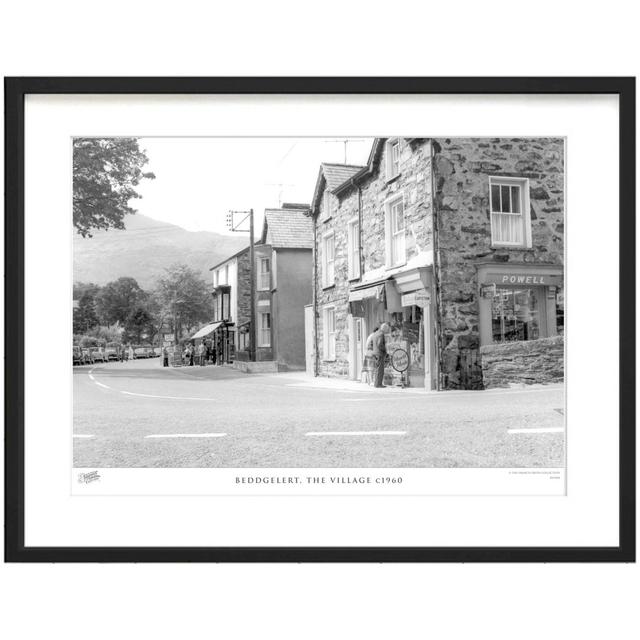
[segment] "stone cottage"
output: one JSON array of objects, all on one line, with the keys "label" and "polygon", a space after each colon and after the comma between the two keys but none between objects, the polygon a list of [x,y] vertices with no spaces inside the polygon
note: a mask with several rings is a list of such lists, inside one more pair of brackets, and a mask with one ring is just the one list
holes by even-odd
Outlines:
[{"label": "stone cottage", "polygon": [[564,281],[563,276],[564,232],[564,140],[556,138],[395,138],[375,140],[366,166],[321,164],[311,208],[314,225],[314,258],[313,303],[308,316],[314,374],[362,379],[365,337],[385,320],[392,328],[388,349],[397,356],[387,370],[387,384],[396,381],[427,389],[475,389],[519,383],[557,381],[563,378]]}]

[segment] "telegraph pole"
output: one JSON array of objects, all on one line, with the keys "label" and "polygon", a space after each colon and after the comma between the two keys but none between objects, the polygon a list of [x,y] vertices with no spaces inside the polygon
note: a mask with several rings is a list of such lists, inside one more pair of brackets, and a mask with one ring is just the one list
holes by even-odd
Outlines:
[{"label": "telegraph pole", "polygon": [[[254,236],[254,213],[252,208],[247,211],[236,211],[230,210],[227,214],[227,225],[230,230],[234,232],[248,232],[250,243],[249,249],[250,271],[250,307],[249,340],[250,361],[255,361],[256,347],[256,337],[255,289],[255,275]],[[243,216],[237,223],[234,220],[234,215]],[[249,230],[241,226],[248,222]]]}]

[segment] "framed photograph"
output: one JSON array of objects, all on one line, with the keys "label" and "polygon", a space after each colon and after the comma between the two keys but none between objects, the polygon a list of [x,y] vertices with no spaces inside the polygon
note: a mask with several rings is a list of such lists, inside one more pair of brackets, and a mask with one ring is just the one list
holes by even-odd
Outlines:
[{"label": "framed photograph", "polygon": [[635,557],[635,78],[345,78],[5,78],[6,424],[5,560],[13,562],[634,562]]}]

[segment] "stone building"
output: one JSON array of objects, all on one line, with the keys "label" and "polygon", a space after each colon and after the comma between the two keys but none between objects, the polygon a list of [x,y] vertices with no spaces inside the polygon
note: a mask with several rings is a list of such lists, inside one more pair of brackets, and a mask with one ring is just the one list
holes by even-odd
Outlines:
[{"label": "stone building", "polygon": [[[314,300],[309,316],[314,374],[361,379],[366,336],[384,320],[392,326],[388,350],[399,353],[399,370],[408,365],[403,382],[428,389],[477,389],[513,383],[562,380],[563,371],[564,140],[553,138],[399,138],[375,140],[366,166],[321,164],[311,208],[314,225]],[[387,384],[399,379],[400,373],[389,366]]]}]

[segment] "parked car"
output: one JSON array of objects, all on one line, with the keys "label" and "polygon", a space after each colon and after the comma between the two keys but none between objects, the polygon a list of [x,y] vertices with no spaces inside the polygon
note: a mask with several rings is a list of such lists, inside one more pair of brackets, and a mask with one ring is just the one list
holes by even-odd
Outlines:
[{"label": "parked car", "polygon": [[94,362],[92,351],[90,348],[82,348],[82,355],[84,362],[82,363],[87,364],[93,364]]},{"label": "parked car", "polygon": [[118,343],[112,342],[107,344],[104,351],[106,357],[108,361],[111,360],[119,360],[122,348],[122,346]]},{"label": "parked car", "polygon": [[106,354],[105,349],[101,347],[97,347],[91,350],[91,355],[94,362],[100,361],[101,362],[108,362],[108,358]]},{"label": "parked car", "polygon": [[137,359],[148,358],[149,356],[148,348],[140,345],[138,345],[134,347],[134,357]]},{"label": "parked car", "polygon": [[154,347],[153,350],[154,357],[160,357],[162,354],[162,347],[156,346],[158,347]]},{"label": "parked car", "polygon": [[73,365],[80,365],[84,364],[83,356],[82,354],[82,350],[79,346],[75,345],[74,345],[72,350],[73,352]]}]

